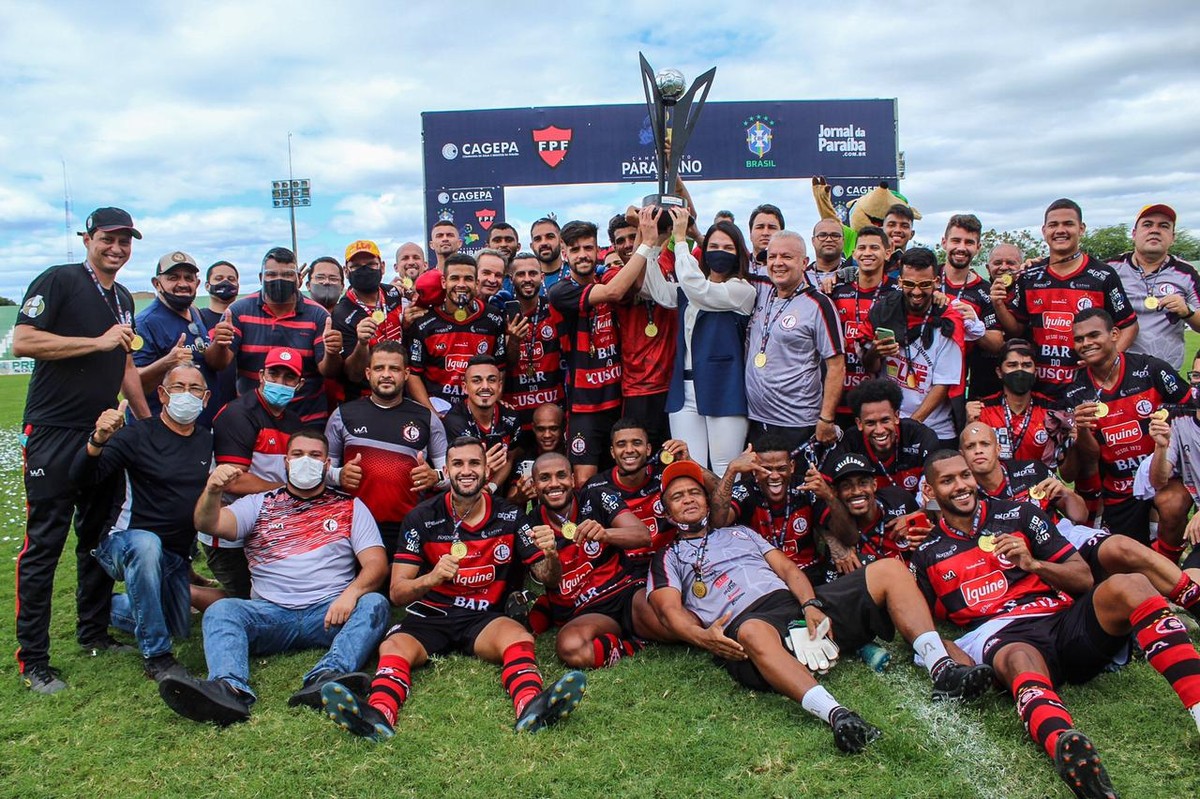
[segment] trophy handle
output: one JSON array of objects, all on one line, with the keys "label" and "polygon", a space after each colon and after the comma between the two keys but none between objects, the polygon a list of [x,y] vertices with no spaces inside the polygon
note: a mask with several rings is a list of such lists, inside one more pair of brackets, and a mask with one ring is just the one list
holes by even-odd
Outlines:
[{"label": "trophy handle", "polygon": [[[712,85],[716,71],[715,66],[696,79],[686,93],[675,102],[671,118],[670,130],[662,140],[671,140],[672,155],[671,162],[667,167],[665,177],[660,164],[660,184],[665,192],[673,192],[678,176],[679,164]],[[694,102],[695,95],[700,89],[702,92],[698,100]]]}]

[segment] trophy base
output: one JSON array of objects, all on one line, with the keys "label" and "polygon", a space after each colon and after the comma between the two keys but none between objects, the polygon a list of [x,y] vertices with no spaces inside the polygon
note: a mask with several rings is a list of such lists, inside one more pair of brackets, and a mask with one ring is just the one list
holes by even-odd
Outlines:
[{"label": "trophy base", "polygon": [[[688,211],[687,201],[683,197],[665,193],[647,194],[643,199],[643,207],[655,206],[664,210],[674,207]],[[671,230],[673,226],[673,221],[669,213],[662,213],[658,221],[658,228],[660,233],[665,233]]]}]

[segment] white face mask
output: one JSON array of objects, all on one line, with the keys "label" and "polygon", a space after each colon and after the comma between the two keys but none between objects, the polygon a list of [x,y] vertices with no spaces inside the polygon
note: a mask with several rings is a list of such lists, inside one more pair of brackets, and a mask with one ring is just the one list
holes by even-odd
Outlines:
[{"label": "white face mask", "polygon": [[166,412],[171,419],[180,424],[187,425],[195,422],[203,410],[204,404],[203,400],[187,391],[168,395],[168,402],[166,406]]},{"label": "white face mask", "polygon": [[325,462],[309,456],[303,456],[287,461],[288,481],[295,487],[301,490],[310,490],[320,484],[324,476]]}]

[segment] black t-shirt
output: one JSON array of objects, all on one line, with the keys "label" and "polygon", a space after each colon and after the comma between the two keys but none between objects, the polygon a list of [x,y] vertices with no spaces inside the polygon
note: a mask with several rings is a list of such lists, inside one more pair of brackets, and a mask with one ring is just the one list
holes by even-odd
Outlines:
[{"label": "black t-shirt", "polygon": [[[401,341],[403,333],[402,322],[402,294],[398,288],[386,283],[379,286],[379,296],[375,305],[369,307],[360,301],[354,289],[350,288],[330,312],[334,328],[343,334],[342,358],[348,358],[358,346],[357,326],[367,315],[382,310],[385,317],[376,330],[376,335],[366,344],[369,348],[384,340]],[[351,380],[344,374],[340,381],[344,387],[347,400],[371,394],[366,380]]]},{"label": "black t-shirt", "polygon": [[492,421],[486,428],[479,426],[464,400],[457,400],[443,418],[447,441],[452,441],[457,437],[465,435],[479,438],[490,448],[499,443],[511,448],[520,432],[520,420],[515,412],[498,402],[494,405]]},{"label": "black t-shirt", "polygon": [[158,416],[123,427],[104,446],[99,457],[89,457],[85,446],[77,454],[71,468],[71,479],[83,490],[123,470],[127,478],[126,496],[113,524],[113,529],[140,529],[155,533],[162,539],[164,548],[188,559],[196,531],[193,521],[193,511],[208,479],[213,452],[213,436],[207,429],[197,426],[191,436],[182,436],[169,429]]},{"label": "black t-shirt", "polygon": [[[90,429],[104,409],[115,408],[128,357],[125,349],[118,347],[113,350],[57,360],[37,360],[29,386],[24,413],[24,423],[78,429]],[[133,325],[134,301],[128,290],[118,283],[102,295],[83,263],[52,266],[30,283],[15,323],[65,337],[97,338],[119,321]]]}]

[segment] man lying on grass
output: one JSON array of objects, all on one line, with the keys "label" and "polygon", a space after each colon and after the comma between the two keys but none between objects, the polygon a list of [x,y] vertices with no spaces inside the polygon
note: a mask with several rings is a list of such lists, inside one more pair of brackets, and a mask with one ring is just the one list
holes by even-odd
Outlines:
[{"label": "man lying on grass", "polygon": [[[692,461],[678,461],[667,467],[662,480],[665,512],[679,530],[675,543],[655,554],[650,573],[650,603],[668,629],[684,641],[710,651],[735,679],[753,690],[780,692],[831,726],[837,748],[847,753],[861,752],[881,731],[841,705],[812,675],[831,666],[840,647],[854,651],[878,637],[891,640],[897,628],[923,658],[934,682],[933,699],[976,699],[992,684],[989,667],[958,664],[950,657],[911,574],[900,561],[888,557],[814,590],[806,576],[789,558],[747,527],[735,526],[709,529],[710,507],[700,467]],[[793,621],[802,620],[806,629],[788,636]],[[795,657],[784,648],[785,635],[792,639]]]}]

